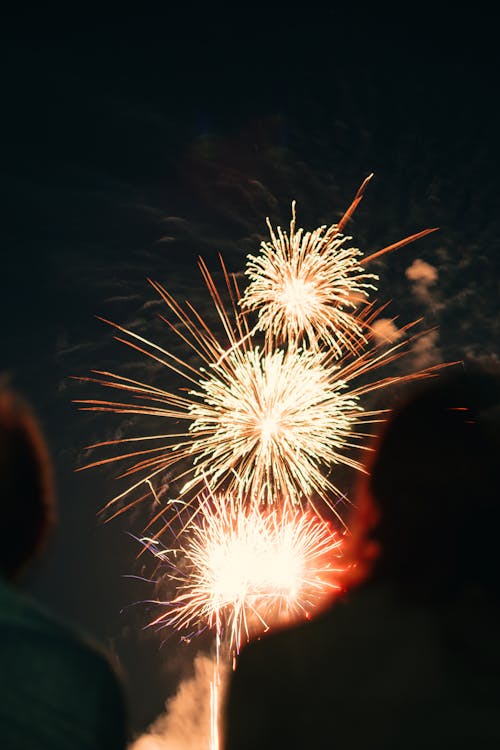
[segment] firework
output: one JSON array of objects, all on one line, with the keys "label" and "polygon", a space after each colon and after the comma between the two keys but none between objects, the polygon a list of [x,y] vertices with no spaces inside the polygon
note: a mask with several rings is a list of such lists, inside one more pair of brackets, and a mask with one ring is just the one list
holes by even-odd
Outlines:
[{"label": "firework", "polygon": [[272,343],[285,343],[291,347],[302,341],[312,347],[328,347],[340,358],[346,350],[356,353],[367,343],[366,329],[360,309],[367,303],[370,291],[376,291],[377,275],[366,272],[365,267],[369,262],[419,239],[437,230],[433,228],[416,233],[366,256],[358,248],[346,246],[353,239],[342,232],[356,210],[373,175],[369,174],[359,188],[354,199],[340,220],[328,227],[324,225],[306,233],[302,228],[296,229],[296,202],[292,201],[292,216],[289,233],[278,227],[275,233],[268,217],[267,222],[271,240],[262,242],[260,255],[249,255],[245,272],[250,282],[240,302],[242,309],[258,313],[258,327]]},{"label": "firework", "polygon": [[175,580],[177,595],[169,602],[161,603],[167,609],[150,625],[176,629],[189,638],[207,628],[213,629],[237,653],[241,644],[277,623],[287,622],[298,617],[307,617],[338,589],[343,570],[340,565],[342,538],[329,524],[310,511],[278,507],[263,509],[255,505],[243,505],[231,497],[205,493],[197,498],[199,505],[179,537],[179,548],[174,556],[172,550],[158,550],[158,541],[144,540],[159,560],[175,567],[171,577]]},{"label": "firework", "polygon": [[241,301],[242,309],[258,312],[258,327],[279,343],[305,340],[309,346],[327,345],[340,357],[345,350],[354,350],[366,341],[361,319],[356,313],[358,307],[367,299],[369,291],[376,290],[374,283],[379,277],[368,273],[360,263],[361,250],[347,245],[352,238],[339,232],[337,223],[329,227],[322,226],[309,233],[296,228],[295,201],[293,204],[289,234],[278,227],[277,234],[267,219],[272,242],[262,242],[259,256],[249,255],[246,272],[250,282]]},{"label": "firework", "polygon": [[[260,255],[249,255],[246,273],[249,283],[242,296],[235,276],[229,275],[222,263],[227,304],[202,259],[199,265],[217,317],[216,329],[189,301],[182,307],[160,283],[150,282],[164,302],[174,322],[160,316],[189,356],[165,349],[162,343],[106,320],[118,333],[115,338],[163,368],[166,377],[180,379],[175,390],[113,372],[95,370],[87,380],[120,394],[118,398],[77,400],[81,409],[158,419],[161,430],[98,443],[88,448],[111,448],[113,455],[90,462],[83,468],[119,462],[127,486],[104,506],[116,515],[153,495],[157,506],[146,528],[162,523],[160,530],[142,540],[160,564],[165,564],[176,591],[150,626],[180,631],[187,640],[206,629],[215,631],[216,658],[211,686],[211,748],[218,747],[217,729],[221,644],[234,656],[244,642],[276,624],[311,615],[339,588],[342,572],[342,536],[323,519],[323,503],[344,523],[336,505],[344,496],[331,472],[336,463],[363,472],[363,462],[351,452],[362,448],[370,424],[384,419],[384,409],[369,410],[364,401],[366,394],[400,382],[429,376],[433,367],[403,376],[373,377],[373,373],[409,350],[411,324],[401,329],[402,340],[391,346],[377,347],[371,325],[379,312],[368,298],[378,277],[364,270],[369,262],[435,230],[422,231],[364,257],[343,230],[362,198],[368,177],[339,222],[307,232],[297,227],[294,201],[289,232],[269,226],[271,241],[262,243]],[[170,531],[185,512],[189,518],[168,548],[163,546],[163,532]],[[164,504],[154,487],[173,488],[175,497]]]},{"label": "firework", "polygon": [[353,463],[346,454],[346,445],[353,437],[354,427],[362,410],[356,397],[351,395],[335,368],[328,367],[323,354],[309,351],[276,351],[265,354],[257,348],[246,352],[234,351],[219,365],[213,368],[208,379],[201,380],[199,391],[190,391],[197,400],[188,407],[193,420],[190,429],[193,439],[190,449],[197,465],[210,466],[210,483],[215,486],[225,479],[229,491],[239,499],[250,498],[258,502],[273,503],[277,496],[297,503],[301,498],[321,491],[325,478],[319,467],[335,463]]}]

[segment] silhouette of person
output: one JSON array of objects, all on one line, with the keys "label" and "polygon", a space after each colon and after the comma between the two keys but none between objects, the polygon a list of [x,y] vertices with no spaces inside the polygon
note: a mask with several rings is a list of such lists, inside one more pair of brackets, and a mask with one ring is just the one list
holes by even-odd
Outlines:
[{"label": "silhouette of person", "polygon": [[13,587],[25,568],[42,549],[55,519],[55,506],[51,463],[42,433],[28,405],[17,394],[0,388],[0,747],[4,750],[117,750],[126,746],[125,705],[121,684],[105,655],[66,625],[61,623]]},{"label": "silhouette of person", "polygon": [[366,573],[315,620],[264,637],[243,649],[229,685],[225,716],[226,750],[285,748],[409,749],[418,748],[500,748],[500,680],[498,538],[500,527],[500,378],[498,373],[462,372],[428,381],[409,401],[394,411],[376,445],[368,476],[360,488],[352,523],[352,550]]}]

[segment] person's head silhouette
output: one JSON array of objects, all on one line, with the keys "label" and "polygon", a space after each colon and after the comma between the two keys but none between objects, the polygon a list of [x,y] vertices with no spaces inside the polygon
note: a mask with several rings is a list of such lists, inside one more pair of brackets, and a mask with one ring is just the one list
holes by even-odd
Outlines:
[{"label": "person's head silhouette", "polygon": [[462,372],[441,376],[426,384],[405,404],[395,410],[378,440],[367,481],[367,490],[373,504],[375,521],[369,536],[379,549],[372,573],[373,577],[389,579],[399,587],[402,593],[442,599],[464,586],[493,586],[499,591],[496,572],[498,536],[500,521],[500,475],[498,471],[500,456],[500,376],[494,373]]},{"label": "person's head silhouette", "polygon": [[44,543],[55,516],[55,506],[51,463],[45,441],[39,426],[30,408],[22,398],[7,388],[0,388],[0,574],[9,579],[15,578]]}]

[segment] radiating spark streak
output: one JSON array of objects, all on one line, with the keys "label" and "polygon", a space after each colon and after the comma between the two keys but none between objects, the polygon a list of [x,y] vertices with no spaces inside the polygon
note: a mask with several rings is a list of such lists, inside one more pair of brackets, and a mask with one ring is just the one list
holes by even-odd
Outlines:
[{"label": "radiating spark streak", "polygon": [[371,174],[367,176],[359,188],[353,201],[340,220],[337,225],[337,233],[343,233],[344,228],[356,210],[359,204],[364,196],[364,192],[367,186],[373,177],[375,173],[371,173]]},{"label": "radiating spark streak", "polygon": [[246,506],[229,497],[204,494],[198,498],[200,504],[196,518],[187,525],[179,540],[177,559],[183,559],[182,569],[167,555],[153,547],[149,551],[162,562],[173,566],[171,577],[177,585],[177,594],[173,600],[165,604],[165,611],[149,624],[154,627],[168,627],[190,635],[206,628],[214,629],[237,652],[245,641],[275,624],[301,616],[306,617],[339,588],[343,570],[340,564],[342,537],[326,522],[310,511],[286,508],[260,508],[256,505]]},{"label": "radiating spark streak", "polygon": [[[184,362],[174,355],[166,351],[156,343],[144,338],[136,333],[102,317],[98,317],[98,319],[137,340],[138,340],[163,354],[174,362],[191,370],[193,369],[189,364]],[[181,375],[186,378],[190,377],[174,367],[171,362],[166,362],[162,359],[136,345],[132,342],[116,337],[116,340],[142,353]]]},{"label": "radiating spark streak", "polygon": [[[142,502],[151,497],[151,490],[146,493],[142,495],[125,505],[119,508],[112,514],[108,518],[109,521],[113,520],[121,515],[126,513],[130,510],[138,505]],[[105,507],[99,511],[99,515],[103,515],[107,508]]]},{"label": "radiating spark streak", "polygon": [[160,501],[155,489],[151,481],[149,480],[148,479],[147,483],[150,488],[151,492],[152,493],[156,504],[159,505],[160,505]]},{"label": "radiating spark streak", "polygon": [[385,247],[382,249],[371,254],[360,260],[361,265],[365,265],[386,254],[397,250],[408,244],[418,240],[438,230],[440,228],[430,228],[411,235],[397,242]]}]

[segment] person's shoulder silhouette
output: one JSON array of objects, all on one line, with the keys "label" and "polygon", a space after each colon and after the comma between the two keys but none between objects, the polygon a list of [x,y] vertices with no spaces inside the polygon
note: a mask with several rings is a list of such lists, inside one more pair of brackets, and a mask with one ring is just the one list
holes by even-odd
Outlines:
[{"label": "person's shoulder silhouette", "polygon": [[43,547],[56,516],[51,465],[44,437],[28,405],[14,392],[3,389],[0,393],[0,576],[0,746],[6,750],[74,750],[122,749],[126,744],[126,722],[124,696],[120,681],[105,654],[96,646],[18,591],[13,584],[33,558]]},{"label": "person's shoulder silhouette", "polygon": [[500,517],[498,461],[500,444],[500,378],[495,374],[459,372],[427,382],[392,414],[377,441],[367,479],[360,488],[351,523],[356,560],[372,560],[365,578],[336,599],[332,607],[311,621],[267,636],[243,649],[230,682],[225,709],[226,750],[317,747],[380,748],[491,748],[500,746],[500,728],[498,721],[500,650],[495,633],[500,623],[497,540]]}]

